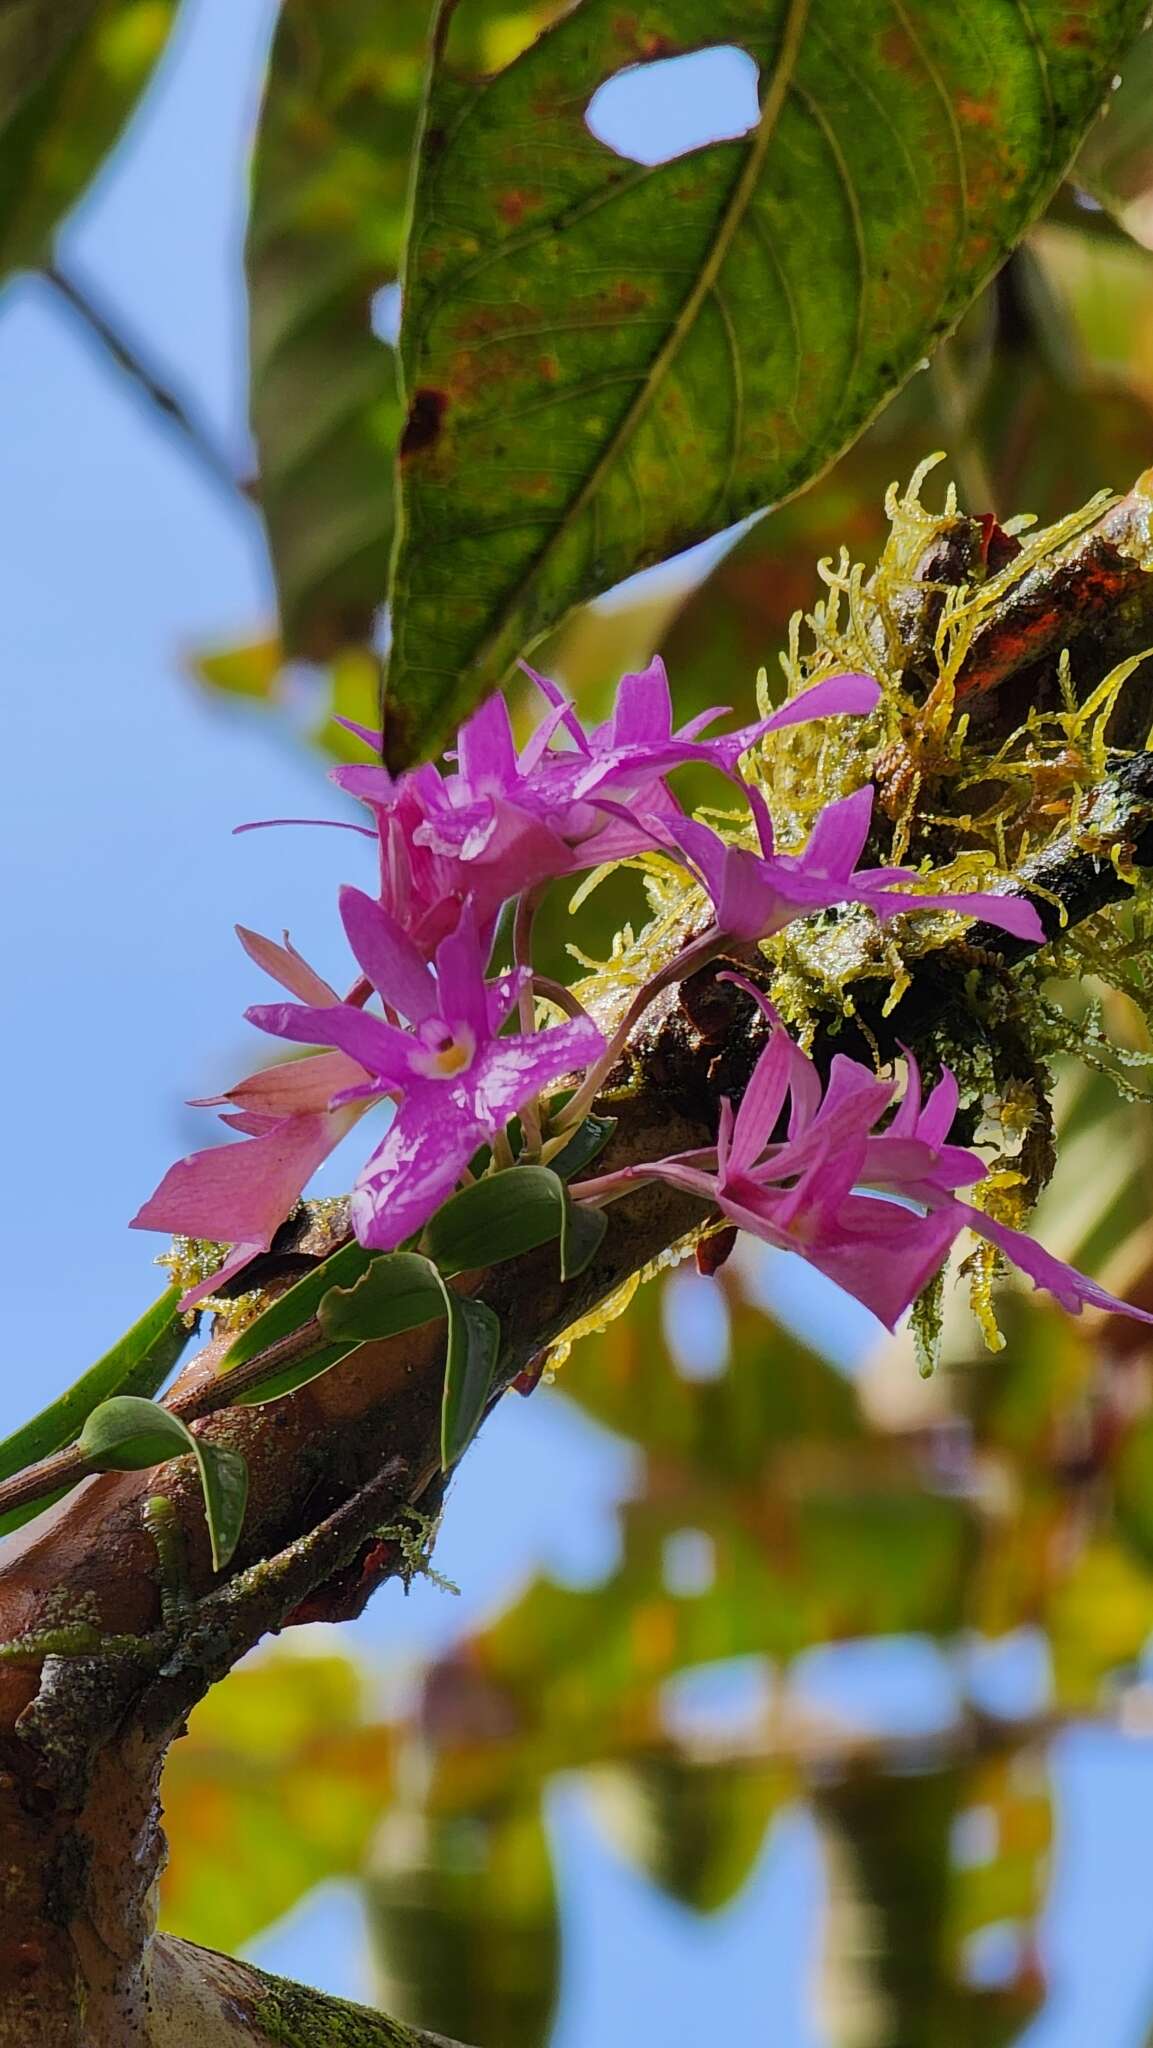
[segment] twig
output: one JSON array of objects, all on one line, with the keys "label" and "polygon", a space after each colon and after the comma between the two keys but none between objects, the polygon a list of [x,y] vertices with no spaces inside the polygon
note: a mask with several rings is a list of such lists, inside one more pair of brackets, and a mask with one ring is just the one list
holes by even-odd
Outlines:
[{"label": "twig", "polygon": [[41,276],[69,306],[118,367],[135,383],[152,405],[178,429],[190,451],[217,483],[246,498],[250,495],[248,485],[157,369],[149,364],[139,343],[126,334],[121,321],[99,305],[89,286],[53,263],[42,268]]}]

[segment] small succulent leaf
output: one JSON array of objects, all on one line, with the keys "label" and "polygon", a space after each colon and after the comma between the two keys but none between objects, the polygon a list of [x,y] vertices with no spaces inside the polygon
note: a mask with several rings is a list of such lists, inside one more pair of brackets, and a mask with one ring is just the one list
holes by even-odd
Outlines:
[{"label": "small succulent leaf", "polygon": [[[462,68],[449,45],[431,71],[406,264],[400,350],[409,417],[400,444],[400,534],[393,569],[385,744],[393,768],[436,753],[462,719],[575,604],[803,487],[843,449],[949,328],[1054,191],[1143,18],[1144,0],[1107,0],[1071,15],[1068,0],[1034,0],[1028,9],[979,0],[959,11],[933,0],[720,0],[580,1],[502,69]],[[704,43],[742,48],[760,68],[760,118],[750,132],[653,165],[625,161],[593,134],[585,118],[595,92],[623,68],[698,51]]]},{"label": "small succulent leaf", "polygon": [[588,1116],[578,1128],[562,1151],[556,1154],[550,1162],[551,1170],[566,1181],[589,1165],[596,1158],[607,1143],[616,1127],[617,1118]]},{"label": "small succulent leaf", "polygon": [[90,1414],[79,1437],[79,1448],[84,1459],[96,1471],[124,1471],[148,1469],[173,1458],[196,1452],[196,1442],[191,1432],[179,1418],[152,1400],[131,1396],[118,1396],[104,1402]]},{"label": "small succulent leaf", "polygon": [[537,1166],[517,1166],[474,1183],[449,1199],[436,1213],[426,1227],[423,1240],[430,1255],[445,1275],[483,1268],[532,1250],[561,1234],[567,1201],[564,1185],[553,1169]]},{"label": "small succulent leaf", "polygon": [[196,1450],[210,1538],[214,1571],[222,1571],[232,1558],[243,1527],[248,1495],[248,1467],[241,1453],[231,1448],[217,1445],[208,1440],[195,1437],[194,1444]]},{"label": "small succulent leaf", "polygon": [[560,1240],[560,1267],[562,1281],[571,1280],[586,1270],[603,1241],[609,1223],[606,1210],[578,1203],[567,1197],[567,1190],[563,1207]]},{"label": "small succulent leaf", "polygon": [[431,1261],[417,1253],[401,1251],[375,1257],[359,1280],[352,1287],[331,1289],[322,1299],[318,1313],[322,1328],[331,1336],[350,1339],[356,1343],[388,1338],[442,1317],[446,1314],[444,1285]]},{"label": "small succulent leaf", "polygon": [[246,1463],[240,1453],[195,1436],[179,1418],[155,1402],[135,1396],[118,1396],[104,1402],[89,1415],[79,1438],[79,1449],[92,1471],[142,1471],[188,1454],[196,1459],[206,1511],[214,1570],[221,1570],[233,1554],[243,1524],[248,1482]]},{"label": "small succulent leaf", "polygon": [[466,1451],[483,1419],[499,1356],[501,1333],[499,1318],[486,1304],[457,1295],[446,1286],[444,1292],[448,1306],[449,1324],[441,1423],[441,1456],[443,1470],[449,1471]]}]

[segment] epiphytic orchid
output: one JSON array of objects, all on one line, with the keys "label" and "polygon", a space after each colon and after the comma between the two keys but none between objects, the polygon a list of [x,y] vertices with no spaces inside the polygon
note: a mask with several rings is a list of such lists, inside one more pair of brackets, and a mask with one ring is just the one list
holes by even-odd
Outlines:
[{"label": "epiphytic orchid", "polygon": [[333,1108],[386,1094],[403,1098],[393,1123],[358,1178],[352,1200],[353,1227],[363,1244],[390,1249],[417,1230],[456,1184],[477,1148],[498,1133],[525,1103],[598,1055],[604,1036],[589,1018],[577,1018],[534,1034],[500,1036],[525,982],[525,969],[485,982],[487,951],[472,904],[466,905],[455,931],[437,946],[435,976],[412,941],[379,903],[354,888],[341,893],[341,914],[353,953],[390,1013],[407,1019],[409,1030],[351,1004],[280,1004],[250,1009],[248,1020],[279,1037],[333,1047],[358,1065],[362,1076],[334,1100]]},{"label": "epiphytic orchid", "polygon": [[[446,920],[470,893],[483,926],[508,897],[549,879],[649,850],[656,843],[649,819],[672,825],[681,814],[663,779],[672,769],[691,761],[706,761],[733,778],[740,756],[768,732],[819,717],[869,712],[879,700],[879,686],[864,674],[829,677],[793,698],[772,715],[729,734],[701,737],[724,709],[711,708],[675,732],[665,665],[657,658],[647,670],[621,678],[612,717],[586,735],[572,706],[550,680],[528,670],[549,701],[550,710],[518,755],[506,702],[494,694],[467,720],[459,735],[455,772],[443,776],[429,763],[394,780],[379,764],[343,765],[330,772],[337,785],[369,805],[376,815],[382,848],[382,902],[425,950],[447,927]],[[381,736],[355,728],[367,742],[379,747]],[[562,731],[569,744],[558,748],[552,743]],[[613,797],[612,816],[601,798]]]},{"label": "epiphytic orchid", "polygon": [[[177,1161],[132,1221],[133,1227],[162,1230],[233,1246],[222,1268],[182,1298],[186,1310],[240,1272],[258,1253],[267,1249],[310,1178],[356,1121],[364,1105],[354,1099],[333,1106],[333,1098],[365,1081],[365,1069],[345,1053],[334,1050],[263,1069],[223,1095],[195,1105],[228,1104],[221,1121],[245,1134],[243,1143],[210,1147]],[[342,1007],[337,993],[315,973],[286,940],[283,946],[238,926],[244,949],[270,976],[302,1000],[318,1008]]]},{"label": "epiphytic orchid", "polygon": [[769,808],[756,786],[747,789],[761,851],[730,844],[701,822],[685,817],[646,821],[668,849],[689,860],[713,901],[717,927],[726,937],[751,941],[768,937],[801,915],[839,904],[860,903],[884,920],[909,911],[944,910],[981,918],[1035,945],[1043,942],[1044,932],[1035,909],[1024,900],[986,892],[922,892],[908,887],[921,879],[914,870],[898,867],[856,868],[870,828],[874,797],[871,785],[825,807],[817,819],[801,854],[777,853]]},{"label": "epiphytic orchid", "polygon": [[[967,1227],[994,1245],[1074,1314],[1086,1303],[1149,1322],[1153,1316],[1122,1301],[1042,1249],[1029,1236],[954,1198],[954,1189],[982,1180],[987,1168],[975,1152],[946,1142],[957,1104],[956,1082],[947,1069],[922,1109],[918,1066],[909,1054],[905,1098],[886,1129],[876,1128],[892,1102],[893,1086],[846,1056],[833,1058],[827,1087],[758,991],[745,982],[772,1020],[772,1032],[737,1112],[723,1102],[714,1169],[698,1153],[671,1158],[634,1171],[637,1178],[653,1175],[714,1202],[731,1222],[779,1248],[799,1252],[892,1328],[943,1263],[957,1235]],[[775,1137],[788,1099],[789,1113],[785,1138]]]}]

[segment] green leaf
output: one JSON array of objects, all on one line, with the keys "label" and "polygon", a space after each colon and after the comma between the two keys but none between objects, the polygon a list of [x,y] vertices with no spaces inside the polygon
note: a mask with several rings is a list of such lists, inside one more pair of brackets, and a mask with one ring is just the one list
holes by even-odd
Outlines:
[{"label": "green leaf", "polygon": [[702,1914],[720,1911],[738,1896],[755,1865],[774,1814],[796,1790],[785,1767],[767,1768],[751,1761],[707,1763],[689,1762],[673,1753],[652,1755],[596,1773],[591,1784],[596,1810],[616,1846],[665,1893]]},{"label": "green leaf", "polygon": [[446,1316],[445,1291],[439,1275],[429,1260],[416,1253],[396,1252],[374,1258],[363,1276],[350,1288],[334,1288],[322,1299],[318,1313],[322,1327],[330,1335],[359,1342],[387,1338]]},{"label": "green leaf", "polygon": [[396,1804],[380,1827],[364,1892],[369,1928],[381,1977],[381,1998],[390,2013],[435,2031],[435,2038],[500,2044],[500,2048],[538,2048],[550,2039],[560,1976],[561,1936],[549,1844],[539,1787],[514,1784],[504,1798],[467,1812],[424,1812]]},{"label": "green leaf", "polygon": [[446,1284],[443,1294],[448,1307],[449,1327],[441,1421],[441,1454],[443,1470],[448,1471],[460,1459],[478,1430],[483,1419],[499,1355],[501,1332],[498,1316],[483,1303],[456,1295]]},{"label": "green leaf", "polygon": [[574,1203],[556,1169],[537,1166],[518,1166],[479,1181],[449,1199],[431,1218],[422,1238],[429,1255],[446,1276],[481,1268],[513,1258],[559,1237],[561,1277],[568,1280],[585,1269],[605,1234],[607,1216]]},{"label": "green leaf", "polygon": [[112,147],[164,49],[176,11],[176,0],[24,0],[23,6],[4,8],[0,28],[0,273],[44,263],[53,231],[80,195]]},{"label": "green leaf", "polygon": [[295,1333],[316,1316],[323,1297],[334,1287],[350,1287],[369,1266],[374,1255],[352,1240],[318,1265],[284,1293],[240,1332],[219,1367],[222,1374],[247,1363],[274,1344]]},{"label": "green leaf", "polygon": [[607,1231],[608,1216],[606,1211],[566,1199],[563,1206],[560,1239],[560,1267],[562,1280],[567,1281],[585,1271],[595,1255]]},{"label": "green leaf", "polygon": [[[72,1443],[95,1407],[114,1395],[151,1395],[159,1388],[186,1346],[192,1331],[176,1308],[181,1292],[174,1286],[165,1292],[116,1344],[57,1400],[0,1444],[0,1482]],[[38,1514],[60,1495],[54,1494],[0,1516],[0,1535],[8,1534]]]},{"label": "green leaf", "polygon": [[589,1116],[577,1129],[564,1149],[555,1155],[550,1162],[551,1170],[566,1181],[589,1165],[607,1143],[616,1127],[617,1118]]},{"label": "green leaf", "polygon": [[450,1198],[429,1221],[422,1236],[429,1255],[446,1275],[487,1267],[534,1249],[560,1234],[566,1198],[563,1184],[551,1169],[537,1166],[518,1166],[483,1179]]},{"label": "green leaf", "polygon": [[[617,0],[583,0],[497,75],[481,79],[442,57],[431,78],[406,271],[401,353],[409,413],[401,445],[401,532],[393,580],[387,752],[394,768],[439,750],[462,718],[572,605],[803,486],[838,453],[925,356],[1048,199],[1100,103],[1123,49],[1141,26],[1144,0],[1105,0],[1071,25],[1067,0],[1035,0],[1028,10],[980,0],[959,11],[933,0],[741,0],[672,0],[624,9]],[[741,45],[760,65],[762,116],[754,132],[651,167],[625,163],[589,132],[584,115],[595,90],[622,68],[707,44]]]},{"label": "green leaf", "polygon": [[89,1415],[79,1439],[79,1448],[90,1468],[96,1471],[146,1470],[188,1453],[196,1457],[211,1542],[213,1569],[220,1572],[233,1554],[243,1526],[248,1486],[247,1466],[241,1454],[194,1435],[180,1419],[154,1401],[132,1396],[118,1396],[103,1403]]}]

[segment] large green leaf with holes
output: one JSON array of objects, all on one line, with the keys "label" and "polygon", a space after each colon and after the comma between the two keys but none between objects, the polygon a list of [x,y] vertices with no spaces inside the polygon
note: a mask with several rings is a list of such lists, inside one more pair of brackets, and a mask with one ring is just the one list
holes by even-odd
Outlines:
[{"label": "large green leaf with holes", "polygon": [[163,49],[176,11],[177,0],[16,0],[0,9],[0,273],[43,263],[58,222],[80,195],[116,140]]},{"label": "large green leaf with holes", "polygon": [[[902,0],[583,0],[499,73],[483,76],[456,61],[451,36],[432,70],[407,261],[401,359],[409,411],[401,445],[402,533],[395,565],[387,749],[395,764],[435,751],[461,716],[575,603],[805,484],[845,446],[949,326],[1055,188],[1143,16],[1142,0],[970,0],[962,7]],[[626,162],[593,137],[584,116],[595,91],[622,68],[710,45],[740,45],[759,64],[761,117],[753,132],[651,167]]]}]

